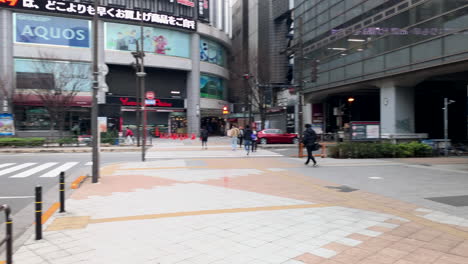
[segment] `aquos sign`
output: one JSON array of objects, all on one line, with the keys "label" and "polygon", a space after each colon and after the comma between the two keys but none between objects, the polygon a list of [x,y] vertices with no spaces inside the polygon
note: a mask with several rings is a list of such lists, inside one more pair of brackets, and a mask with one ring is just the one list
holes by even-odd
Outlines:
[{"label": "aquos sign", "polygon": [[15,28],[15,42],[22,43],[44,44],[87,48],[90,47],[90,22],[86,20],[72,19],[68,18],[44,16],[27,14],[21,14],[18,13],[14,14]]}]

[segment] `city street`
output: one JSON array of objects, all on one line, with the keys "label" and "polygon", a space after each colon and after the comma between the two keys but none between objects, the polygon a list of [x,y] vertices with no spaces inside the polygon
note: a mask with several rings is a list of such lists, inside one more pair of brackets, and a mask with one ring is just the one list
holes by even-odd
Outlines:
[{"label": "city street", "polygon": [[[43,240],[37,241],[30,235],[17,248],[14,259],[21,263],[181,263],[192,264],[201,263],[278,263],[299,264],[304,263],[345,264],[349,263],[376,264],[390,263],[407,264],[419,263],[462,264],[468,260],[468,213],[466,203],[468,180],[467,158],[452,158],[339,160],[327,158],[318,158],[319,167],[304,166],[302,159],[285,155],[295,149],[282,147],[262,149],[247,156],[243,150],[232,151],[227,144],[211,144],[208,151],[195,146],[173,143],[149,150],[146,163],[138,162],[138,154],[104,153],[104,160],[115,160],[104,167],[100,184],[85,182],[81,188],[73,192],[67,202],[67,213],[55,215],[46,225]],[[86,162],[77,155],[67,162]]]}]

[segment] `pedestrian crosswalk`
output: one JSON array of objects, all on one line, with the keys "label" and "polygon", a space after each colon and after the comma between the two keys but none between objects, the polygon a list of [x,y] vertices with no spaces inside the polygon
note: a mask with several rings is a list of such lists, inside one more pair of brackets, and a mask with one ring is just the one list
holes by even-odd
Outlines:
[{"label": "pedestrian crosswalk", "polygon": [[[30,162],[25,163],[0,163],[0,177],[17,178],[25,178],[33,176],[37,176],[43,178],[50,178],[57,177],[62,171],[66,171],[77,166],[81,162],[61,162],[63,163],[55,162],[38,163]],[[88,166],[91,164],[89,162],[80,164],[83,166]]]}]

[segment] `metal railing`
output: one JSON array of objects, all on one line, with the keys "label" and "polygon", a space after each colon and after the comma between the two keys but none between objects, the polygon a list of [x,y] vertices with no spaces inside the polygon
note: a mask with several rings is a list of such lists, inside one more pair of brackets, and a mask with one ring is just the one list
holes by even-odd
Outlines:
[{"label": "metal railing", "polygon": [[13,226],[12,228],[13,223],[12,220],[10,216],[11,211],[8,205],[5,204],[0,206],[0,212],[3,211],[5,212],[6,235],[4,239],[0,240],[0,248],[4,243],[6,246],[6,264],[12,264],[13,262],[13,257],[12,259],[13,251]]}]

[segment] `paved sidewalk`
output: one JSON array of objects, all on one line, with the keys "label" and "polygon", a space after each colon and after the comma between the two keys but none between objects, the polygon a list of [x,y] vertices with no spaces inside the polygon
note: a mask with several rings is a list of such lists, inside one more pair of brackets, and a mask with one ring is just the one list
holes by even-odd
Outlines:
[{"label": "paved sidewalk", "polygon": [[[67,213],[58,214],[45,225],[44,239],[36,242],[33,236],[15,252],[15,263],[28,264],[114,263],[193,264],[258,264],[348,264],[352,263],[369,264],[468,264],[468,220],[434,211],[379,195],[362,191],[340,190],[341,186],[314,178],[314,167],[304,174],[294,170],[303,166],[303,160],[283,157],[249,157],[211,158],[201,157],[189,159],[176,158],[174,154],[171,159],[157,159],[146,162],[122,163],[103,168],[99,184],[86,183],[67,200]],[[322,166],[346,167],[351,166],[399,166],[402,160],[347,160],[319,159]],[[165,152],[174,153],[174,149],[168,146]],[[190,150],[180,148],[179,155]],[[217,150],[220,155],[229,151]]]}]

